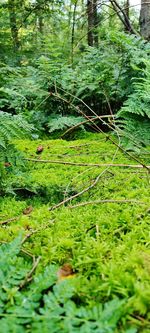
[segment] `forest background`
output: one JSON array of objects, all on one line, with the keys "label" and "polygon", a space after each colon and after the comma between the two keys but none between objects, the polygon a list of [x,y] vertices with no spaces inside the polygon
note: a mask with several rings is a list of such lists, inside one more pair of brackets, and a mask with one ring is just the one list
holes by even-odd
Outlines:
[{"label": "forest background", "polygon": [[138,4],[128,1],[62,0],[1,0],[0,7],[0,208],[0,283],[0,332],[6,332],[85,333],[148,333],[150,329],[149,285],[150,259],[149,207],[150,129],[150,2],[141,0],[141,10]]}]

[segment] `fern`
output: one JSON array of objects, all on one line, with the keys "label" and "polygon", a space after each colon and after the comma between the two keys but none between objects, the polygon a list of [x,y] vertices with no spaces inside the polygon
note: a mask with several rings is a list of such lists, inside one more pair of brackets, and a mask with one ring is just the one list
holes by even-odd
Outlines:
[{"label": "fern", "polygon": [[[19,333],[30,332],[61,333],[79,332],[82,333],[112,333],[117,332],[117,325],[121,318],[126,312],[126,299],[119,300],[117,297],[103,304],[90,305],[79,303],[79,295],[77,305],[74,299],[76,299],[76,283],[75,278],[71,279],[66,279],[56,284],[56,279],[57,265],[50,265],[45,269],[43,273],[36,274],[32,282],[30,282],[22,289],[20,286],[31,269],[32,265],[31,261],[22,257],[20,252],[21,248],[21,236],[20,236],[10,243],[0,247],[0,264],[1,268],[0,277],[0,307],[1,331],[6,333],[17,332]],[[132,332],[136,333],[136,329]]]},{"label": "fern", "polygon": [[83,117],[67,116],[54,116],[50,121],[48,124],[50,134],[56,131],[60,131],[65,130],[79,124],[80,122],[84,121],[84,119]]},{"label": "fern", "polygon": [[150,98],[149,94],[150,86],[150,61],[145,62],[146,68],[142,71],[145,77],[141,79],[136,80],[134,84],[134,92],[130,95],[117,115],[117,124],[124,130],[124,134],[127,139],[128,137],[128,142],[132,141],[138,144],[142,144],[146,145],[150,144]]},{"label": "fern", "polygon": [[0,177],[1,183],[0,190],[2,190],[4,186],[3,180],[6,173],[6,170],[4,166],[5,162],[10,163],[10,166],[16,165],[16,159],[20,157],[19,153],[12,142],[12,140],[17,138],[21,138],[30,133],[33,128],[33,127],[26,122],[23,118],[22,116],[18,115],[13,116],[10,114],[0,111]]}]

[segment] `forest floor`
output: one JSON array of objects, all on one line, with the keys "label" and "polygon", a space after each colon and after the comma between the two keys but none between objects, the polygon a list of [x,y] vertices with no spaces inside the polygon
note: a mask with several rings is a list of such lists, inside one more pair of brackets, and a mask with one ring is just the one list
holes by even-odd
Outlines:
[{"label": "forest floor", "polygon": [[[22,170],[10,177],[16,195],[7,195],[0,198],[0,243],[10,242],[21,234],[21,248],[24,254],[24,262],[21,263],[22,267],[29,267],[33,258],[33,266],[25,277],[24,281],[12,296],[12,281],[9,287],[9,293],[5,290],[6,295],[2,299],[5,305],[4,316],[1,321],[4,326],[3,331],[12,332],[7,320],[13,308],[13,318],[29,318],[14,322],[16,332],[64,332],[103,333],[124,332],[128,333],[143,332],[150,332],[150,201],[149,188],[150,182],[148,171],[144,168],[130,167],[138,164],[100,134],[87,134],[86,138],[73,141],[57,140],[24,140],[16,141],[16,145],[25,155],[28,160]],[[39,298],[32,300],[32,319],[23,302],[19,303],[20,294],[27,296],[35,284],[37,277],[45,271],[50,266],[50,271],[46,273],[48,282],[44,286]],[[150,149],[139,157],[146,165],[150,165]],[[17,313],[19,304],[23,305],[24,315]],[[42,146],[42,152],[37,155],[37,147]],[[103,164],[96,167],[92,164]],[[3,251],[9,250],[1,246]],[[47,163],[40,161],[47,159]],[[115,168],[109,164],[116,164]],[[55,302],[51,300],[55,295]],[[121,165],[131,165],[127,167]],[[14,256],[18,256],[17,251]]]}]

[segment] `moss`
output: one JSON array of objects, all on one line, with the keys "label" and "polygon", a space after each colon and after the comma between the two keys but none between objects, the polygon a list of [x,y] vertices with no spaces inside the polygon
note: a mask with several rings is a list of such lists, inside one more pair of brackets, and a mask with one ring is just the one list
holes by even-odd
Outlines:
[{"label": "moss", "polygon": [[[42,259],[38,269],[41,270],[49,263],[60,264],[70,262],[77,273],[76,282],[76,293],[84,300],[92,304],[111,299],[115,296],[127,299],[127,306],[131,314],[135,313],[148,319],[150,315],[149,301],[150,293],[150,243],[149,222],[150,216],[147,210],[150,204],[149,191],[149,182],[147,173],[144,169],[108,168],[102,175],[96,186],[73,201],[72,204],[91,200],[110,199],[128,199],[135,200],[145,204],[131,203],[110,203],[96,204],[70,209],[67,205],[53,211],[47,209],[67,197],[80,191],[91,184],[100,172],[104,171],[106,167],[85,167],[27,162],[26,169],[19,175],[12,175],[11,180],[15,188],[29,189],[34,192],[33,196],[19,197],[19,193],[15,196],[7,196],[0,199],[0,219],[5,220],[14,216],[19,216],[18,220],[0,227],[0,241],[8,241],[13,238],[21,231],[24,236],[31,230],[40,229],[26,241],[24,247],[37,256],[41,255]],[[16,146],[25,153],[26,158],[30,158],[89,163],[114,163],[135,164],[136,162],[128,159],[126,155],[119,150],[113,162],[116,147],[99,134],[88,134],[87,138],[74,141],[54,140],[37,141],[23,140],[15,142]],[[28,215],[23,215],[23,211],[28,205],[33,205],[33,211]],[[37,156],[36,149],[41,143],[44,148],[43,152]]]}]

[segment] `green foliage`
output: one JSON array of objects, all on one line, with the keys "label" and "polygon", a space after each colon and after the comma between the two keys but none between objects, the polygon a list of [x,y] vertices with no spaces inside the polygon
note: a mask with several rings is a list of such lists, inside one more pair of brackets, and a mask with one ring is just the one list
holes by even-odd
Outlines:
[{"label": "green foliage", "polygon": [[[46,98],[48,94],[41,86],[41,83],[39,79],[39,75],[36,69],[31,66],[24,68],[25,67],[20,68],[16,68],[8,66],[3,66],[1,69],[1,79],[2,85],[0,89],[1,95],[2,97],[0,103],[0,107],[5,111],[12,112],[16,114],[24,112],[25,114],[27,110],[33,112],[35,107],[36,107],[40,104],[42,100]],[[5,80],[7,76],[7,81]],[[28,116],[29,120],[31,118]],[[44,81],[42,84],[44,85]]]},{"label": "green foliage", "polygon": [[34,128],[30,125],[20,116],[13,116],[10,114],[1,111],[0,114],[0,125],[1,129],[0,138],[0,146],[4,148],[6,148],[6,146],[12,139],[24,137],[23,136]]},{"label": "green foliage", "polygon": [[133,141],[133,146],[135,141],[137,145],[143,144],[147,145],[150,144],[150,99],[149,95],[150,83],[150,62],[146,60],[145,64],[146,68],[141,71],[141,77],[142,75],[145,77],[134,80],[134,91],[128,98],[121,109],[118,113],[118,117],[120,117],[119,124],[124,130],[124,135],[128,138],[129,136],[128,142]]},{"label": "green foliage", "polygon": [[[114,113],[116,111],[127,97],[133,90],[132,81],[133,76],[140,77],[141,73],[140,69],[144,67],[144,59],[148,59],[149,50],[150,44],[145,45],[144,41],[135,37],[109,30],[103,37],[100,44],[99,48],[87,48],[81,55],[80,59],[73,69],[67,66],[62,68],[61,76],[57,80],[59,89],[60,86],[60,92],[62,95],[64,91],[70,100],[70,93],[80,98],[98,114],[108,113],[108,102],[109,102]],[[76,104],[84,106],[81,102],[72,96],[72,100]],[[88,106],[85,110],[89,114]]]},{"label": "green foliage", "polygon": [[[67,126],[72,126],[68,122],[70,116],[76,116],[80,113],[80,109],[87,114],[93,115],[93,111],[97,114],[108,114],[108,104],[115,113],[127,98],[135,89],[133,82],[133,77],[137,78],[143,76],[143,81],[146,74],[141,69],[145,67],[145,62],[148,58],[149,50],[149,43],[145,44],[144,41],[136,37],[128,36],[124,33],[115,32],[109,29],[103,36],[99,48],[92,48],[86,47],[80,56],[79,61],[72,66],[66,64],[58,54],[57,65],[56,64],[56,57],[46,56],[42,55],[35,61],[34,66],[25,66],[15,69],[12,67],[2,65],[1,70],[1,80],[2,84],[1,89],[2,98],[0,104],[2,110],[17,113],[23,113],[25,118],[31,123],[36,123],[36,128],[48,132],[48,128],[50,123],[50,134],[51,132],[51,126],[59,130],[63,127],[62,122],[67,118]],[[140,104],[136,105],[137,99],[135,94],[135,100],[132,96],[132,108],[142,108]],[[138,95],[142,87],[138,86]],[[75,110],[74,105],[79,108]],[[53,118],[55,114],[55,121]]]},{"label": "green foliage", "polygon": [[21,156],[12,142],[13,139],[18,138],[22,138],[29,134],[33,128],[33,126],[29,125],[23,118],[21,115],[13,116],[12,115],[5,112],[0,111],[0,179],[1,181],[0,190],[4,189],[6,185],[5,180],[6,177],[12,169],[15,166],[17,170],[17,164],[21,163],[20,158],[21,160]]},{"label": "green foliage", "polygon": [[[49,124],[48,122],[49,133],[52,133],[56,131],[63,131],[68,129],[79,124],[79,123],[84,121],[85,119],[83,117],[67,116],[54,116],[53,118],[51,117]],[[82,127],[83,129],[83,126]]]},{"label": "green foliage", "polygon": [[[149,186],[146,174],[132,172],[128,169],[111,168],[104,173],[96,187],[74,200],[71,204],[81,203],[103,199],[127,199],[136,200],[145,204],[133,203],[114,203],[96,204],[70,209],[70,203],[50,212],[48,208],[69,196],[80,191],[92,183],[100,172],[104,172],[104,168],[89,168],[65,165],[45,164],[29,162],[26,170],[19,175],[13,175],[13,187],[19,190],[29,189],[34,191],[33,195],[28,194],[23,196],[19,191],[16,196],[6,196],[0,199],[0,241],[9,243],[16,236],[16,240],[1,247],[1,269],[3,280],[0,287],[1,299],[1,326],[5,332],[18,332],[60,332],[66,333],[75,332],[100,332],[109,333],[142,332],[142,324],[145,329],[149,329],[149,273],[150,267],[149,260],[150,256],[149,247],[149,233],[148,229],[149,219]],[[32,141],[28,140],[15,140],[16,147],[29,157],[37,159],[36,150],[38,145],[43,144],[43,151],[38,158],[81,163],[110,163],[115,152],[116,148],[101,135],[87,133],[86,138],[70,142],[59,140]],[[71,264],[75,272],[74,276],[61,281],[57,281],[57,272],[59,267],[67,261]],[[31,271],[34,265],[31,254],[36,258],[42,256],[36,271],[32,273],[33,280],[26,282],[23,288],[21,287]],[[118,152],[115,163],[132,164],[123,153]],[[1,222],[17,215],[18,220],[3,224]],[[32,205],[33,209],[31,213],[27,215],[23,213],[25,208]],[[21,246],[22,238],[35,231]],[[44,191],[40,197],[40,189]],[[23,236],[17,237],[19,232]],[[139,317],[143,318],[141,323]]]},{"label": "green foliage", "polygon": [[1,259],[0,260],[1,269],[0,280],[1,284],[0,291],[1,301],[0,306],[1,330],[6,332],[25,332],[26,330],[29,332],[40,332],[41,330],[45,332],[89,332],[99,332],[99,330],[103,333],[113,333],[119,320],[124,312],[125,300],[120,300],[117,298],[104,304],[98,304],[92,307],[87,306],[85,307],[76,305],[72,298],[76,296],[76,290],[75,281],[68,280],[60,282],[56,285],[56,272],[57,266],[49,265],[42,274],[38,274],[34,277],[34,281],[27,285],[26,290],[22,290],[22,284],[28,275],[31,264],[28,260],[20,256],[21,244],[21,237],[19,237],[9,244],[1,245],[0,250]]}]

